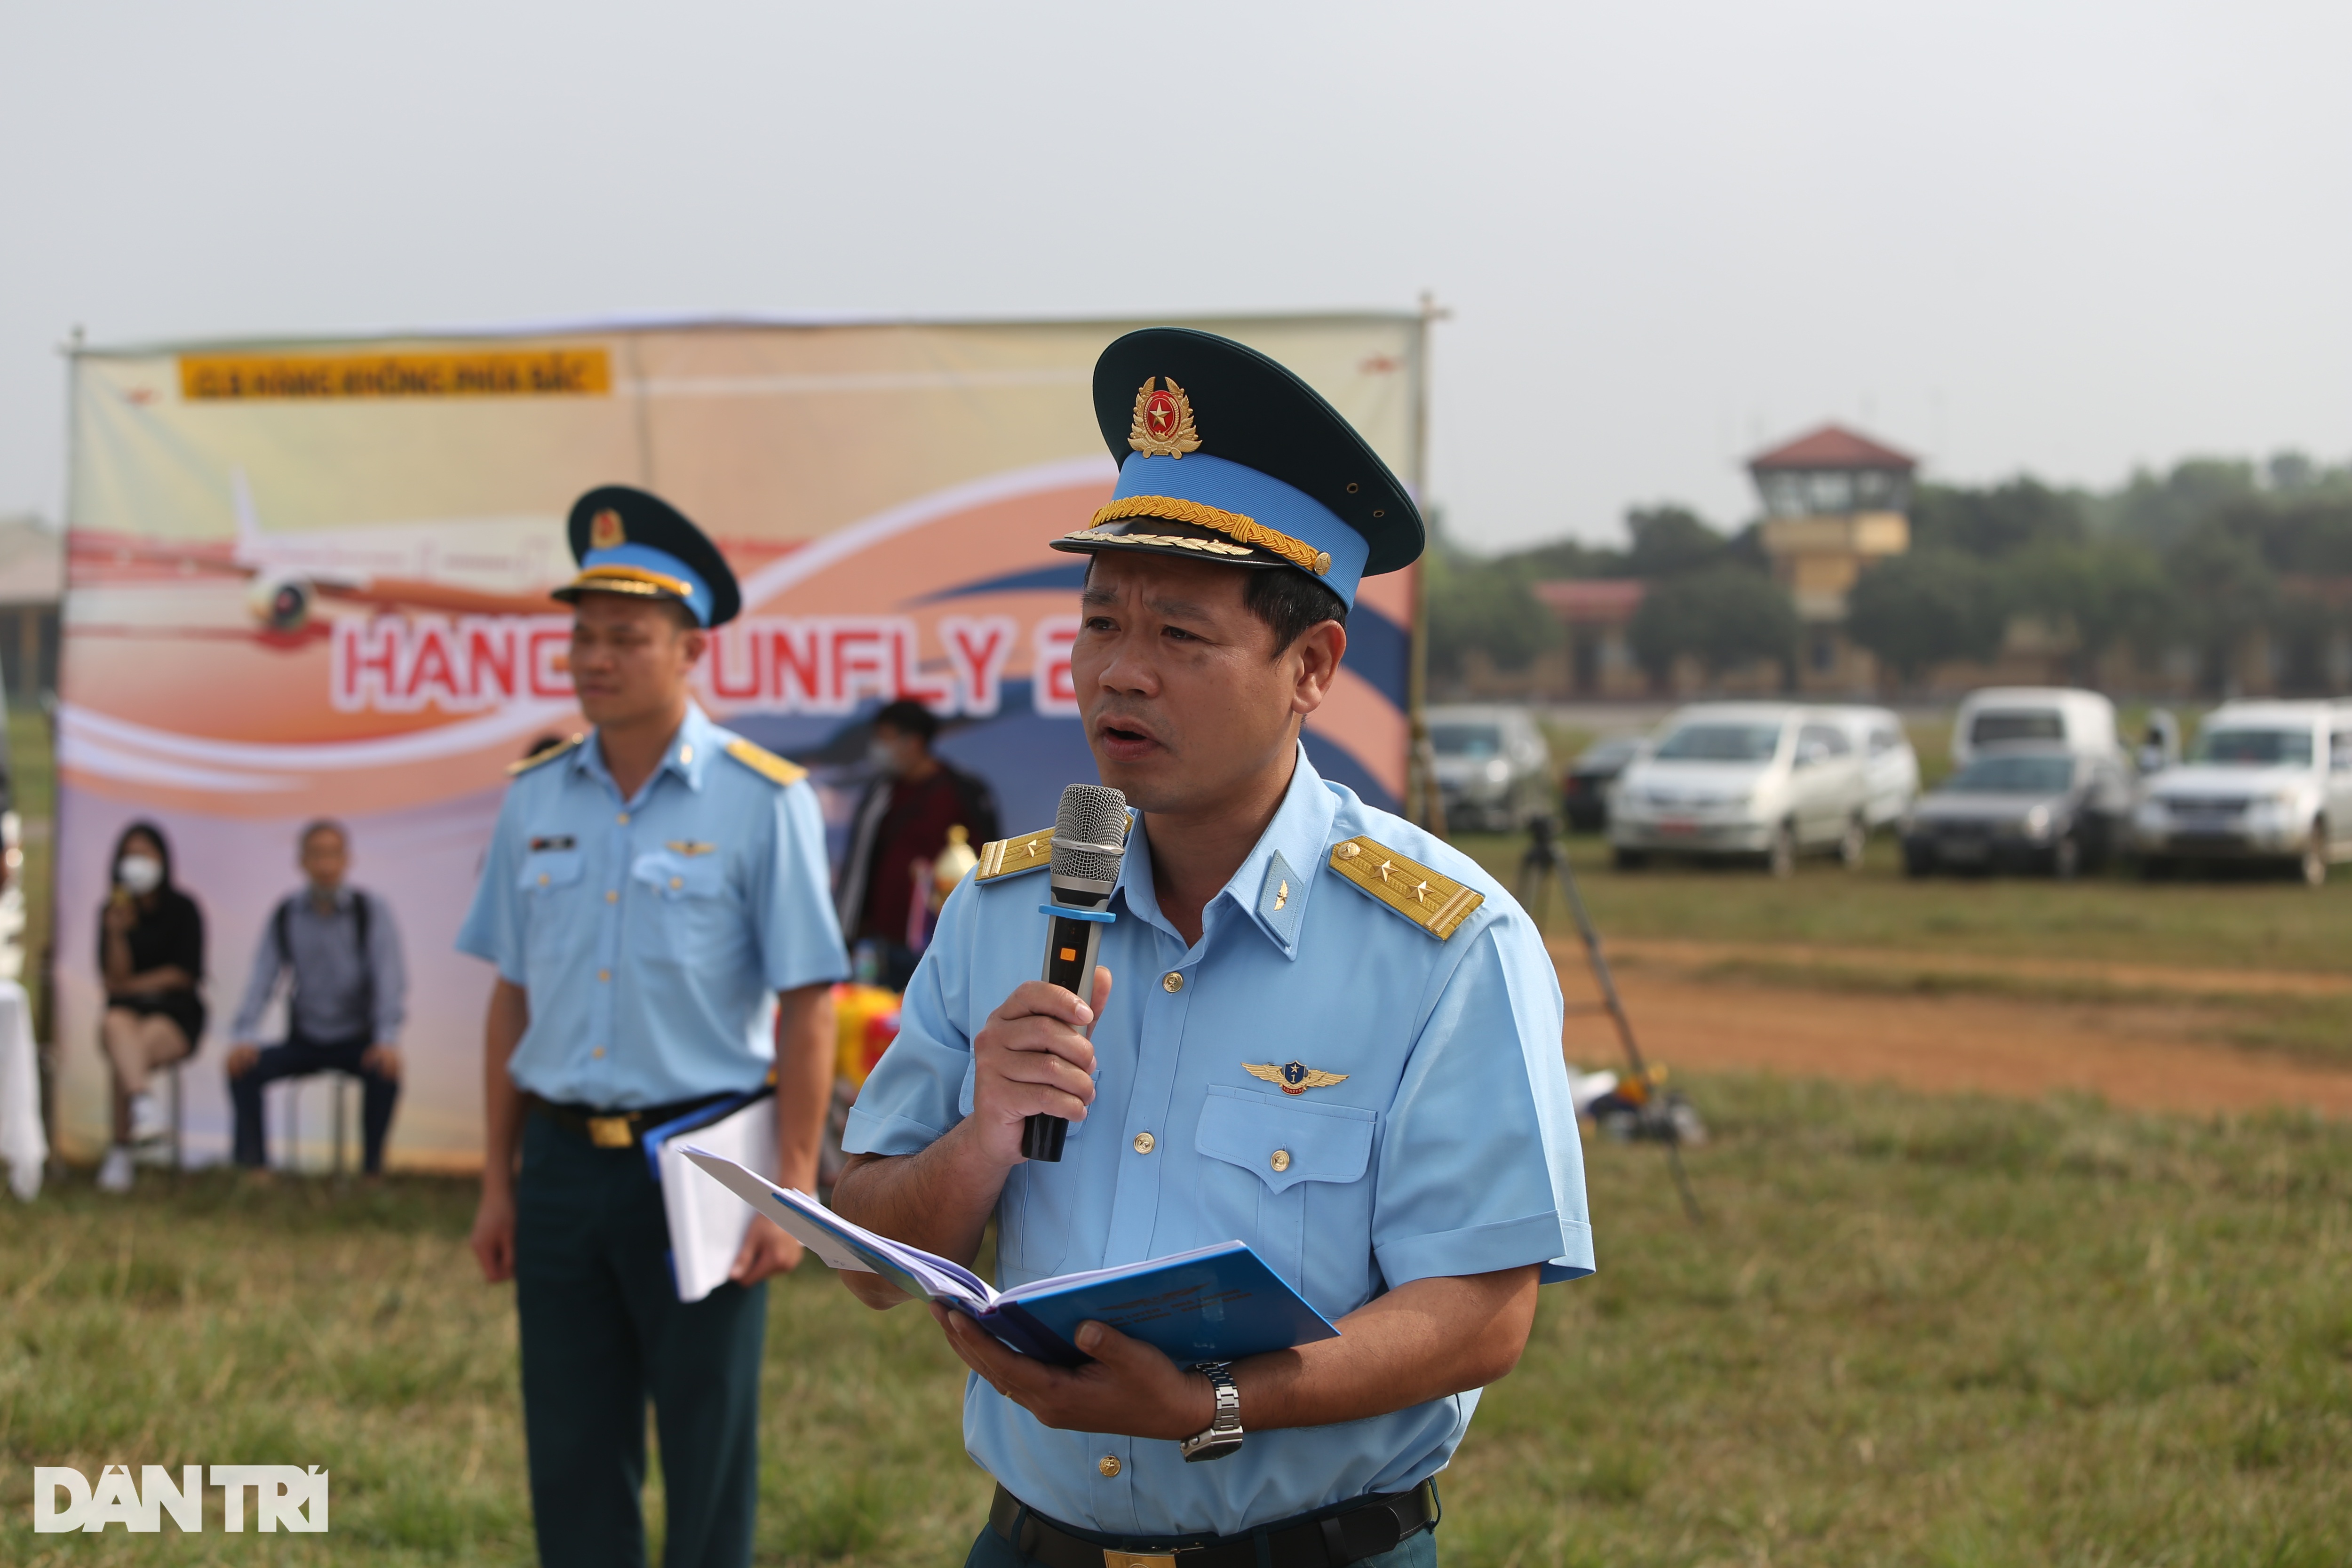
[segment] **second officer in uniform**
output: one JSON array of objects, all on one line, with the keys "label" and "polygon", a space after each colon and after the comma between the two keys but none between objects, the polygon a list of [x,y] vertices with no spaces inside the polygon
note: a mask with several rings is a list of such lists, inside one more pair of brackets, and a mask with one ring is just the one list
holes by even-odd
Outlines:
[{"label": "second officer in uniform", "polygon": [[485,1035],[486,1165],[472,1245],[488,1280],[516,1280],[530,1477],[540,1558],[551,1565],[644,1563],[645,1405],[656,1411],[667,1503],[667,1564],[741,1565],[751,1560],[757,1471],[757,1405],[769,1275],[797,1264],[799,1247],[767,1220],[755,1218],[728,1284],[693,1304],[676,1300],[661,1195],[638,1142],[643,1130],[775,1078],[780,1183],[813,1187],[835,1057],[830,985],[848,972],[831,904],[821,812],[801,769],[716,725],[689,698],[688,678],[713,628],[737,613],[740,593],[722,555],[687,518],[644,491],[607,486],[580,499],[569,521],[579,574],[556,595],[575,605],[570,670],[593,732],[518,766],[458,947],[498,966]]}]

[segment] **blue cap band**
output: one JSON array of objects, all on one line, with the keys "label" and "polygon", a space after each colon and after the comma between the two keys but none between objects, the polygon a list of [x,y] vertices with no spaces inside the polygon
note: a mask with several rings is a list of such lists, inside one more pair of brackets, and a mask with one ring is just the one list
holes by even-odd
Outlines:
[{"label": "blue cap band", "polygon": [[1305,492],[1278,479],[1236,462],[1196,451],[1181,458],[1132,454],[1121,464],[1113,502],[1134,497],[1165,496],[1241,515],[1261,527],[1285,534],[1328,556],[1329,565],[1321,573],[1309,573],[1351,606],[1370,549],[1366,537]]},{"label": "blue cap band", "polygon": [[688,590],[680,595],[664,587],[664,591],[687,605],[700,626],[709,626],[714,604],[712,593],[704,578],[677,556],[655,547],[633,542],[606,549],[591,549],[580,557],[579,565],[583,575],[568,586],[572,592],[598,592],[597,583],[589,574],[600,568],[625,568],[674,580]]}]

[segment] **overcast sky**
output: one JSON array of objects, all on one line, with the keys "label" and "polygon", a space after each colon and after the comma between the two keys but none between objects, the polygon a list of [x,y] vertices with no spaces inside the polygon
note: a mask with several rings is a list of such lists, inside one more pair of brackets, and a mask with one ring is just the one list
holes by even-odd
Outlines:
[{"label": "overcast sky", "polygon": [[1678,499],[1728,524],[1753,509],[1740,457],[1828,417],[1857,424],[1963,481],[2014,473],[2101,486],[2190,454],[2352,453],[2352,6],[2342,4],[1786,3],[1552,5],[1212,3],[933,5],[342,3],[0,4],[0,510],[62,511],[65,433],[58,344],[79,322],[94,342],[531,321],[624,311],[1136,314],[1409,306],[1426,287],[1456,313],[1437,330],[1430,491],[1461,538],[1488,547],[1567,533],[1612,540],[1627,504]]}]

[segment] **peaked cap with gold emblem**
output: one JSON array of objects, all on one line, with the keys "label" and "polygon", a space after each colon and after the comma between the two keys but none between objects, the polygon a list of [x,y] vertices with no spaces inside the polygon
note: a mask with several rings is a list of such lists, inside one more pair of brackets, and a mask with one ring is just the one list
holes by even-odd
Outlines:
[{"label": "peaked cap with gold emblem", "polygon": [[1085,553],[1107,550],[1145,551],[1240,566],[1299,569],[1352,605],[1360,577],[1396,571],[1416,561],[1424,545],[1424,526],[1412,496],[1352,426],[1299,376],[1255,350],[1205,331],[1163,326],[1129,333],[1106,348],[1094,371],[1093,392],[1098,426],[1121,469],[1112,500],[1084,528],[1052,542],[1056,550]]},{"label": "peaked cap with gold emblem", "polygon": [[569,516],[568,539],[580,570],[572,581],[555,590],[551,597],[570,603],[587,592],[666,599],[685,605],[705,629],[731,620],[740,609],[740,590],[722,553],[697,526],[662,499],[626,486],[604,486],[589,491],[575,502]]}]

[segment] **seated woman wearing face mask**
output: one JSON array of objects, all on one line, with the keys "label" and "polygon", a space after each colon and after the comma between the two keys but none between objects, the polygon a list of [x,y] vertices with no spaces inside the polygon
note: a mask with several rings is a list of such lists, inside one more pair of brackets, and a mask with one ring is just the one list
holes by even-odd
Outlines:
[{"label": "seated woman wearing face mask", "polygon": [[169,850],[160,828],[142,820],[126,826],[114,847],[112,886],[100,913],[100,963],[107,997],[100,1040],[113,1073],[113,1141],[98,1176],[101,1191],[128,1192],[133,1176],[130,1144],[166,1135],[164,1119],[148,1086],[152,1069],[186,1058],[202,1036],[206,1013],[200,993],[204,971],[204,921],[195,902],[172,884]]}]

